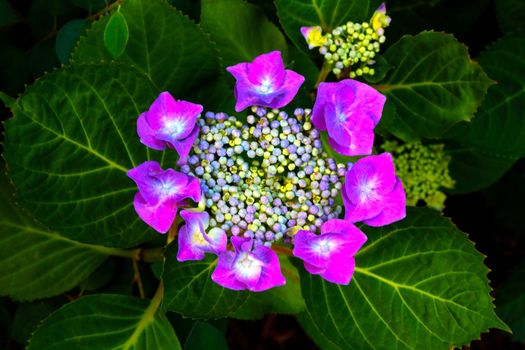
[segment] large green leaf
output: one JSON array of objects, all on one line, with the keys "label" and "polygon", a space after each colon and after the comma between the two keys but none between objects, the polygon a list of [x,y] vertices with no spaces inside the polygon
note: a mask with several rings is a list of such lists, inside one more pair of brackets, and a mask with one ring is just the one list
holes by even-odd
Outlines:
[{"label": "large green leaf", "polygon": [[326,349],[447,349],[469,343],[491,327],[509,329],[494,313],[487,277],[488,270],[483,263],[484,257],[475,250],[472,242],[451,223],[432,209],[409,209],[407,218],[400,223],[380,228],[363,228],[368,236],[368,242],[356,256],[356,267],[354,276],[349,286],[343,286],[327,282],[318,276],[308,274],[301,268],[301,282],[308,313],[301,318],[319,345],[326,345]]},{"label": "large green leaf", "polygon": [[155,89],[146,77],[138,71],[118,63],[97,65],[77,65],[49,74],[27,89],[12,108],[15,117],[5,123],[6,134],[5,153],[9,171],[24,207],[30,209],[37,219],[67,237],[84,242],[123,247],[129,247],[156,236],[138,217],[133,208],[133,197],[137,187],[126,175],[127,170],[154,156],[159,158],[163,155],[164,165],[174,166],[176,151],[166,151],[166,158],[162,152],[151,151],[141,144],[136,133],[136,121],[139,114],[147,108],[156,95]]},{"label": "large green leaf", "polygon": [[30,341],[28,350],[84,350],[99,349],[140,350],[145,349],[174,350],[181,349],[178,339],[169,322],[164,315],[157,311],[162,297],[156,296],[152,301],[128,296],[107,294],[87,296],[81,298],[62,307],[45,320],[35,333]]},{"label": "large green leaf", "polygon": [[236,64],[240,62],[251,61],[257,56],[261,54],[276,50],[281,51],[285,60],[287,56],[287,45],[284,37],[277,27],[265,17],[262,11],[254,5],[247,3],[242,0],[203,0],[201,7],[201,25],[210,35],[212,39],[217,45],[224,65],[227,66]]},{"label": "large green leaf", "polygon": [[496,15],[501,28],[504,33],[514,33],[525,34],[525,2],[522,0],[496,0],[495,3],[496,11]]},{"label": "large green leaf", "polygon": [[193,326],[184,345],[184,350],[228,350],[228,346],[224,335],[217,329],[208,323],[197,321]]},{"label": "large green leaf", "polygon": [[[117,61],[133,64],[150,77],[159,90],[168,90],[176,96],[181,96],[204,80],[216,74],[219,67],[219,63],[216,52],[208,38],[197,25],[171,6],[164,0],[127,0],[122,4],[120,11],[127,21],[129,29],[129,39],[124,52]],[[73,60],[79,62],[88,62],[106,60],[111,60],[111,56],[104,46],[103,37],[105,28],[110,16],[105,16],[93,24],[86,36],[81,39],[77,48],[73,55]]]},{"label": "large green leaf", "polygon": [[445,150],[451,157],[451,161],[449,167],[451,177],[454,179],[455,183],[453,189],[447,189],[446,192],[455,193],[467,193],[477,191],[486,187],[497,181],[500,178],[511,168],[515,161],[513,158],[491,155],[475,149],[471,147],[467,147],[450,142],[447,142]]},{"label": "large green leaf", "polygon": [[497,84],[491,87],[474,120],[470,123],[461,123],[450,134],[459,142],[495,157],[516,159],[525,156],[525,119],[522,114],[525,109],[525,38],[508,36],[494,44],[481,54],[480,63],[492,79],[496,80]]},{"label": "large green leaf", "polygon": [[341,0],[275,0],[278,15],[282,26],[288,36],[297,47],[307,51],[307,45],[299,30],[303,26],[321,26],[325,32],[330,32],[336,27],[349,21],[358,22],[367,20],[369,8],[369,0],[353,0],[349,1]]},{"label": "large green leaf", "polygon": [[466,46],[458,42],[453,36],[442,33],[430,32],[423,32],[414,36],[409,35],[405,36],[387,50],[384,55],[389,64],[394,67],[376,88],[387,96],[387,104],[393,104],[396,108],[386,109],[380,125],[396,136],[406,141],[413,141],[422,138],[438,138],[448,129],[460,121],[470,120],[483,98],[491,82],[479,65],[469,58]]},{"label": "large green leaf", "polygon": [[247,299],[250,293],[242,291],[241,292],[223,288],[211,280],[211,275],[214,270],[217,263],[217,257],[209,254],[203,261],[194,261],[178,262],[176,258],[177,252],[177,244],[172,244],[167,247],[165,264],[162,277],[165,284],[165,296],[163,304],[163,309],[180,313],[187,317],[198,318],[220,318],[228,316],[237,310]]},{"label": "large green leaf", "polygon": [[74,287],[89,275],[110,255],[130,256],[131,252],[98,246],[79,243],[62,237],[56,233],[47,230],[33,220],[24,212],[14,204],[10,184],[3,171],[3,167],[0,167],[0,295],[7,295],[16,300],[33,300],[57,295],[67,291]]},{"label": "large green leaf", "polygon": [[267,314],[273,313],[286,314],[295,314],[305,310],[305,304],[301,294],[299,274],[297,270],[286,256],[280,255],[281,270],[286,280],[286,285],[274,288],[264,292],[254,293],[250,293],[247,300],[240,308],[230,315],[230,317],[241,319],[258,319],[262,318]]},{"label": "large green leaf", "polygon": [[126,19],[120,12],[120,7],[117,11],[112,14],[106,25],[104,32],[103,37],[104,44],[106,48],[110,53],[113,58],[118,58],[124,51],[126,46],[129,39],[129,30],[128,25]]}]

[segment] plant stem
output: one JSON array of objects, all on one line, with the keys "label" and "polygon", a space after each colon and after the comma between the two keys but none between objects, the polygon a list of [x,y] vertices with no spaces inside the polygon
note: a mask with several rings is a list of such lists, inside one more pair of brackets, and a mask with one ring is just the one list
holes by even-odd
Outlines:
[{"label": "plant stem", "polygon": [[162,262],[164,259],[163,251],[164,253],[164,247],[153,247],[155,248],[141,249],[141,251],[138,260],[143,261],[141,262],[149,263]]},{"label": "plant stem", "polygon": [[330,72],[329,64],[325,61],[324,61],[316,83],[315,86],[316,91],[317,89],[320,84],[321,83],[325,81],[327,77]]},{"label": "plant stem", "polygon": [[133,283],[136,283],[139,292],[140,298],[144,299],[145,295],[142,282],[138,264],[138,261],[134,259],[132,261],[134,273],[133,279]]},{"label": "plant stem", "polygon": [[293,256],[292,250],[288,248],[279,245],[275,245],[271,247],[275,252],[284,254],[285,255],[289,256]]}]

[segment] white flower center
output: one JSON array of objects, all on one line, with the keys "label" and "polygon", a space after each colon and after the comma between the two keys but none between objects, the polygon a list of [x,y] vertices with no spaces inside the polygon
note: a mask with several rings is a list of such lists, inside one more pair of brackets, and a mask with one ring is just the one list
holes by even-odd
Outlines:
[{"label": "white flower center", "polygon": [[360,183],[359,188],[360,198],[361,202],[364,202],[368,200],[377,200],[381,197],[377,194],[376,189],[379,183],[377,177],[373,177],[370,179],[366,179],[361,182]]},{"label": "white flower center", "polygon": [[273,92],[273,85],[271,80],[269,77],[265,77],[257,89],[258,92],[262,94],[269,94]]},{"label": "white flower center", "polygon": [[315,242],[312,246],[312,250],[320,256],[325,257],[329,256],[333,250],[337,247],[336,243],[328,239],[322,239]]},{"label": "white flower center", "polygon": [[164,132],[170,135],[175,138],[183,132],[185,128],[186,124],[184,120],[182,119],[168,119],[164,116]]},{"label": "white flower center", "polygon": [[159,182],[157,186],[157,190],[160,196],[164,198],[171,196],[175,194],[179,191],[179,187],[169,181],[167,182],[161,182],[163,181]]},{"label": "white flower center", "polygon": [[253,278],[259,275],[261,271],[262,262],[256,259],[246,252],[242,252],[235,265],[235,268],[238,273],[245,278]]}]

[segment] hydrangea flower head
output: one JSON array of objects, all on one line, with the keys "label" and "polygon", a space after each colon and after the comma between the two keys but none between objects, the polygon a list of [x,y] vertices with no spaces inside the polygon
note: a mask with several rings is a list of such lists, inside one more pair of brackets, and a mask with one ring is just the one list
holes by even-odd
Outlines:
[{"label": "hydrangea flower head", "polygon": [[304,261],[305,269],[312,274],[316,274],[333,283],[342,284],[349,284],[355,268],[355,261],[353,256],[361,247],[366,242],[367,238],[356,226],[347,220],[333,219],[324,223],[321,229],[321,234],[318,235],[310,231],[300,230],[294,237],[294,245],[293,254]]},{"label": "hydrangea flower head", "polygon": [[198,179],[176,171],[172,169],[162,170],[158,162],[152,161],[148,161],[128,171],[128,176],[135,181],[139,190],[134,199],[134,206],[137,213],[141,219],[160,233],[166,233],[171,226],[176,216],[178,208],[187,197],[196,202],[200,201],[201,191]]},{"label": "hydrangea flower head", "polygon": [[336,83],[323,83],[319,85],[317,97],[313,109],[312,122],[317,129],[323,131],[328,131],[328,140],[333,149],[342,155],[353,156],[371,154],[374,140],[374,129],[381,117],[382,111],[386,98],[374,89],[367,85],[351,79],[347,79]]},{"label": "hydrangea flower head", "polygon": [[[179,216],[186,222],[178,231],[178,261],[203,259],[208,252],[219,256],[212,277],[213,281],[226,288],[238,290],[262,291],[285,284],[278,256],[272,248],[283,244],[287,252],[292,245],[294,255],[304,260],[306,270],[334,283],[347,284],[351,278],[355,263],[353,256],[367,239],[352,223],[360,220],[371,225],[381,225],[400,217],[405,196],[400,182],[395,176],[391,158],[384,160],[382,156],[365,157],[355,163],[339,163],[324,151],[320,130],[328,130],[330,145],[343,154],[370,154],[373,141],[373,129],[380,120],[384,97],[368,86],[354,81],[321,84],[314,110],[297,108],[291,113],[276,108],[286,105],[295,95],[304,78],[293,71],[286,71],[279,52],[271,52],[255,58],[252,63],[241,63],[227,69],[236,77],[237,110],[252,107],[245,119],[222,113],[206,112],[199,118],[200,110],[189,105],[182,114],[196,116],[184,119],[194,124],[191,131],[178,134],[188,149],[186,164],[179,164],[180,173],[170,169],[163,171],[156,162],[147,162],[129,172],[140,190],[135,204],[140,217],[160,232],[166,232],[174,220],[178,208],[185,206]],[[160,147],[165,140],[162,106],[174,102],[165,96],[139,118],[141,123],[147,122],[150,129],[146,134],[139,132],[144,142]],[[336,199],[343,192],[346,219],[342,221],[343,207]],[[196,132],[195,142],[187,139]],[[150,112],[155,121],[149,122]],[[233,248],[228,249],[228,238]]]},{"label": "hydrangea flower head", "polygon": [[141,141],[144,145],[157,150],[163,150],[167,147],[173,148],[179,153],[179,165],[185,163],[189,152],[193,143],[198,135],[199,129],[196,123],[197,118],[203,110],[203,106],[185,101],[177,101],[167,92],[162,92],[152,104],[147,112],[140,115],[137,122],[137,131]]},{"label": "hydrangea flower head", "polygon": [[209,215],[207,212],[192,210],[181,210],[180,215],[185,221],[185,225],[179,229],[178,240],[178,250],[177,261],[196,260],[200,260],[204,259],[206,253],[213,253],[217,255],[226,250],[227,238],[225,231],[216,227],[212,228],[206,232],[209,226]]},{"label": "hydrangea flower head", "polygon": [[286,281],[281,271],[278,256],[274,251],[263,245],[253,247],[253,240],[249,238],[234,237],[230,238],[235,251],[224,251],[219,257],[218,264],[211,277],[215,282],[224,287],[235,290],[248,290],[256,292],[263,291],[278,286],[284,285]]},{"label": "hydrangea flower head", "polygon": [[392,157],[390,153],[383,153],[379,155],[366,157],[359,160],[352,166],[351,170],[347,172],[342,195],[345,207],[345,219],[351,222],[357,222],[361,221],[370,226],[381,226],[389,224],[402,219],[406,216],[406,196],[401,181],[395,174],[394,166]]},{"label": "hydrangea flower head", "polygon": [[328,39],[327,37],[323,35],[321,26],[312,26],[310,27],[301,27],[300,30],[308,45],[309,49],[311,49],[325,45]]},{"label": "hydrangea flower head", "polygon": [[237,100],[235,110],[239,112],[251,106],[257,106],[275,108],[280,108],[288,104],[295,96],[304,81],[304,77],[291,70],[285,70],[281,54],[278,50],[256,57],[253,62],[249,63],[244,62],[227,68],[227,71],[233,75],[236,80],[235,91],[235,96]]}]

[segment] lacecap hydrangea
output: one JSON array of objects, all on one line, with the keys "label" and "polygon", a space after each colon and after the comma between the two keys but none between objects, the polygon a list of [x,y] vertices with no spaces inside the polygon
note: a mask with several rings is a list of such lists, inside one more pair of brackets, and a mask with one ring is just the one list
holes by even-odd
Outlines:
[{"label": "lacecap hydrangea", "polygon": [[[366,241],[366,236],[354,223],[359,222],[372,226],[386,225],[405,217],[405,195],[401,181],[396,177],[392,158],[389,153],[371,156],[375,127],[380,120],[385,97],[367,85],[353,80],[321,84],[313,109],[296,108],[291,114],[282,110],[295,96],[304,80],[298,73],[285,69],[280,51],[259,55],[251,63],[240,63],[227,69],[236,79],[235,92],[237,113],[250,107],[248,116],[243,118],[221,113],[203,112],[203,107],[189,102],[176,100],[167,92],[163,92],[137,120],[137,130],[142,144],[155,150],[172,149],[180,155],[174,169],[162,169],[155,161],[148,161],[129,171],[128,176],[136,182],[138,189],[133,205],[141,219],[160,233],[168,232],[179,214],[184,223],[178,230],[178,261],[201,260],[208,254],[218,255],[218,262],[211,278],[225,289],[263,291],[286,283],[274,248],[290,252],[303,261],[306,270],[334,283],[346,284],[350,282],[355,266],[354,255]],[[354,156],[366,156],[353,163],[341,164],[327,155],[320,138],[322,132],[327,132],[329,143],[337,153]],[[343,205],[336,199],[341,194]]]}]

